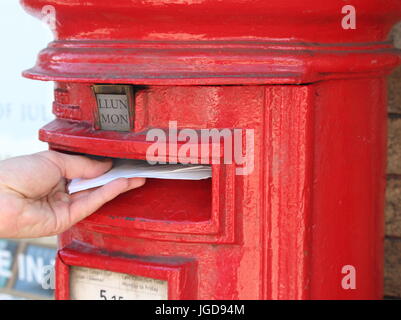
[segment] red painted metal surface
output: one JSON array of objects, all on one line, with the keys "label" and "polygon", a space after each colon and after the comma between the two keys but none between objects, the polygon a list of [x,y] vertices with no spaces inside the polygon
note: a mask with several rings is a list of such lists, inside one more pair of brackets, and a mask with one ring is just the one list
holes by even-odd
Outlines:
[{"label": "red painted metal surface", "polygon": [[[24,73],[29,78],[56,81],[54,109],[57,119],[40,130],[40,138],[56,150],[114,157],[144,159],[150,143],[144,138],[151,127],[167,130],[169,121],[177,121],[179,129],[238,128],[255,130],[255,166],[252,175],[235,176],[235,165],[212,164],[213,174],[211,181],[178,182],[150,180],[144,188],[123,194],[60,236],[60,251],[57,267],[57,295],[61,300],[69,297],[68,266],[79,265],[169,280],[169,299],[375,299],[383,297],[383,217],[386,135],[386,112],[385,77],[400,61],[399,54],[386,39],[392,25],[401,18],[401,2],[397,0],[355,0],[357,27],[354,31],[341,29],[343,1],[334,1],[156,0],[131,1],[125,0],[22,0],[23,6],[38,17],[43,5],[53,4],[57,13],[56,41],[40,53],[36,67]],[[96,101],[90,86],[100,83],[132,84],[135,89],[135,111],[134,128],[128,133],[95,130]],[[356,271],[356,289],[342,288],[342,267],[353,265]],[[185,266],[170,270],[173,261],[182,261]]]},{"label": "red painted metal surface", "polygon": [[56,262],[56,267],[58,278],[58,287],[56,291],[56,299],[61,300],[67,300],[70,298],[69,287],[69,275],[71,266],[99,269],[166,281],[168,282],[168,297],[172,300],[183,300],[196,299],[197,287],[196,260],[191,259],[169,258],[156,260],[152,258],[148,259],[141,257],[134,257],[128,258],[124,255],[107,253],[94,249],[89,250],[86,246],[75,245],[69,248],[61,250],[58,255]]},{"label": "red painted metal surface", "polygon": [[40,53],[36,67],[24,73],[27,77],[44,80],[86,82],[183,85],[196,84],[248,84],[309,83],[317,80],[357,77],[370,73],[382,73],[392,68],[398,60],[390,43],[384,41],[391,27],[399,18],[401,3],[397,0],[354,0],[352,4],[357,9],[357,29],[345,30],[341,27],[343,1],[292,0],[290,4],[286,1],[244,0],[121,0],[113,2],[106,0],[21,0],[29,12],[40,17],[42,7],[49,4],[55,6],[57,22],[56,40]]}]

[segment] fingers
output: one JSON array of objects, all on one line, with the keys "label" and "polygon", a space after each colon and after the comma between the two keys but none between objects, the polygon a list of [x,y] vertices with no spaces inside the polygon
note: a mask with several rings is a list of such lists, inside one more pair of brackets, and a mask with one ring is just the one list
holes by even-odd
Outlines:
[{"label": "fingers", "polygon": [[98,160],[90,159],[86,157],[77,155],[70,155],[56,152],[52,151],[47,151],[37,154],[51,161],[60,169],[62,176],[68,179],[81,178],[94,178],[101,175],[111,169],[112,165],[112,160],[110,159]]},{"label": "fingers", "polygon": [[71,224],[74,224],[88,216],[97,210],[107,202],[113,199],[122,193],[142,186],[145,182],[145,178],[130,178],[132,179],[119,178],[97,189],[84,191],[71,196],[72,202],[70,206],[70,216]]}]

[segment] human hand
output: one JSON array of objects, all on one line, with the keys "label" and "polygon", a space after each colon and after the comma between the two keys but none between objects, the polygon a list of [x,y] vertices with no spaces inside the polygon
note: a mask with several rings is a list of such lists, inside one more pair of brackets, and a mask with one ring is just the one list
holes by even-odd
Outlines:
[{"label": "human hand", "polygon": [[98,209],[104,204],[124,192],[142,186],[145,182],[145,178],[135,178],[129,179],[121,178],[113,181],[97,189],[87,190],[69,195],[66,189],[67,179],[82,178],[94,178],[108,171],[112,166],[112,160],[99,161],[76,155],[69,155],[52,151],[46,151],[40,153],[8,159],[0,162],[0,238],[31,238],[49,236],[63,232]]}]

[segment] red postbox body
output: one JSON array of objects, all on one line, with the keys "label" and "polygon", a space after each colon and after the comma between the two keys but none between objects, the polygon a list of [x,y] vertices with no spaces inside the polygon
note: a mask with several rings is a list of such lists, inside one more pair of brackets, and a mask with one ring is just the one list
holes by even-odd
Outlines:
[{"label": "red postbox body", "polygon": [[[144,187],[123,194],[60,236],[56,273],[58,299],[83,298],[114,298],[119,295],[92,282],[87,288],[77,282],[91,270],[104,270],[137,277],[138,298],[199,299],[374,299],[383,297],[383,214],[385,179],[386,130],[386,76],[400,61],[398,53],[386,39],[390,29],[401,17],[401,2],[397,0],[353,0],[346,9],[343,1],[187,0],[22,0],[25,9],[38,17],[53,12],[56,40],[40,53],[36,66],[24,75],[34,79],[55,81],[54,121],[40,130],[40,138],[56,150],[117,158],[145,159],[152,142],[147,141],[146,134],[151,129],[162,129],[168,138],[170,122],[176,122],[177,130],[230,129],[253,130],[253,169],[250,174],[237,175],[239,164],[214,161],[213,157],[197,158],[212,166],[212,180],[184,181],[149,179]],[[131,90],[130,130],[101,130],[94,85],[119,90],[124,87]],[[171,162],[176,161],[180,142],[173,142],[163,155]],[[201,149],[203,143],[194,141],[195,146]]]}]

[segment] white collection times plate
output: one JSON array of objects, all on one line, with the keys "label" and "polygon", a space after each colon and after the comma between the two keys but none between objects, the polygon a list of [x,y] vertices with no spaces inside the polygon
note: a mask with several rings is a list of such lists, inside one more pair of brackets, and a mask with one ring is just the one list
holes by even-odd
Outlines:
[{"label": "white collection times plate", "polygon": [[80,267],[70,267],[70,299],[73,300],[167,300],[168,290],[167,281],[136,276],[103,270]]}]

